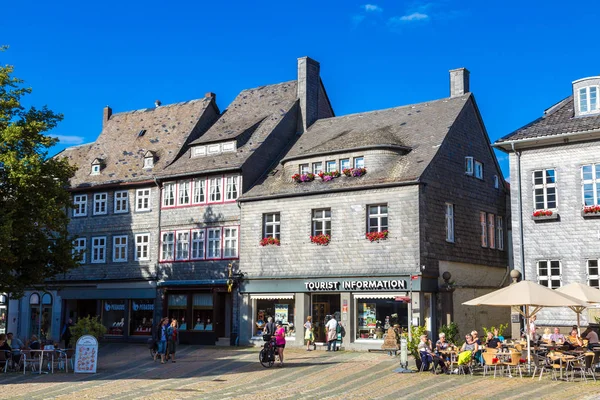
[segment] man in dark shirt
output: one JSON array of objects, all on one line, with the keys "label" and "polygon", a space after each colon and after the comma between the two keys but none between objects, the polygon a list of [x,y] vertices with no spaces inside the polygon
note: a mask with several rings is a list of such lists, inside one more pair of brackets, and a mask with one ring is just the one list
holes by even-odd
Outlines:
[{"label": "man in dark shirt", "polygon": [[486,347],[491,348],[500,348],[501,346],[501,342],[498,338],[494,337],[493,333],[490,330],[487,334],[487,336]]}]

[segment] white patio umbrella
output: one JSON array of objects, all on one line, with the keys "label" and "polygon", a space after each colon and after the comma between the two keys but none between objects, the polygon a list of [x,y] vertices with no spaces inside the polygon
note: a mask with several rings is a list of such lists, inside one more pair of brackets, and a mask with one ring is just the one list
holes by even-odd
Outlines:
[{"label": "white patio umbrella", "polygon": [[[587,303],[576,298],[548,288],[531,281],[522,281],[463,303],[464,305],[477,306],[509,306],[514,310],[520,313],[526,320],[526,326],[529,326],[529,319],[535,315],[544,307],[586,307]],[[530,336],[529,329],[526,329],[528,366],[530,366]]]},{"label": "white patio umbrella", "polygon": [[580,336],[580,318],[581,314],[589,305],[596,304],[600,304],[600,290],[585,284],[577,282],[575,282],[556,289],[557,291],[575,298],[587,303],[587,307],[579,306],[569,307],[577,313],[577,321],[578,333]]}]

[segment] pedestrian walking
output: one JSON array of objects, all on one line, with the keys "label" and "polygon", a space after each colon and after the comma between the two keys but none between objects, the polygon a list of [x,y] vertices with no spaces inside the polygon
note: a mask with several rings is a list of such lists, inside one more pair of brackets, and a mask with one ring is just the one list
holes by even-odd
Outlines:
[{"label": "pedestrian walking", "polygon": [[338,326],[337,320],[336,320],[334,315],[332,315],[330,320],[328,321],[326,325],[327,337],[328,342],[327,345],[327,351],[332,351],[332,347],[333,345],[333,350],[334,352],[336,348],[337,334],[337,324]]},{"label": "pedestrian walking", "polygon": [[62,330],[61,335],[61,337],[64,342],[65,349],[71,348],[70,347],[70,342],[72,335],[71,331],[71,327],[74,326],[73,322],[71,318],[69,318],[65,323]]},{"label": "pedestrian walking", "polygon": [[160,322],[157,327],[157,354],[153,357],[155,362],[158,354],[161,358],[161,364],[165,364],[165,357],[167,341],[167,334],[168,318],[166,317],[160,320]]},{"label": "pedestrian walking", "polygon": [[177,344],[178,334],[178,323],[176,319],[173,319],[167,329],[167,360],[171,359],[174,364],[176,362],[175,357]]},{"label": "pedestrian walking", "polygon": [[314,342],[314,335],[312,321],[312,316],[308,316],[306,321],[304,325],[305,331],[305,339],[307,347],[306,349],[307,351],[311,351],[311,346]]},{"label": "pedestrian walking", "polygon": [[268,321],[264,328],[263,333],[263,334],[268,335],[274,335],[276,330],[276,326],[273,322],[273,318],[272,317],[268,317],[267,321]]},{"label": "pedestrian walking", "polygon": [[283,368],[284,354],[284,350],[286,342],[285,335],[285,329],[283,326],[281,321],[277,321],[276,324],[275,338],[276,342],[275,342],[280,362],[279,366]]}]

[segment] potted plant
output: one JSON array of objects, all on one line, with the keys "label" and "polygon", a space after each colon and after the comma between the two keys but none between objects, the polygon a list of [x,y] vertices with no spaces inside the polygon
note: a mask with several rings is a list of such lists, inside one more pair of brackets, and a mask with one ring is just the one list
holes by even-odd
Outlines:
[{"label": "potted plant", "polygon": [[315,179],[315,175],[312,173],[308,173],[304,174],[296,174],[292,175],[292,180],[298,183],[309,182],[314,180]]},{"label": "potted plant", "polygon": [[273,237],[269,236],[271,237],[266,237],[261,240],[259,244],[264,247],[264,246],[273,245],[280,246],[280,239]]},{"label": "potted plant", "polygon": [[98,317],[92,317],[88,315],[87,317],[81,318],[70,328],[71,332],[71,336],[70,343],[76,344],[78,339],[82,336],[87,335],[94,336],[97,340],[103,337],[107,330],[105,326],[101,324]]},{"label": "potted plant", "polygon": [[383,230],[385,231],[377,232],[370,232],[366,233],[366,238],[371,242],[375,241],[379,242],[381,240],[386,240],[388,237],[389,231],[387,230]]},{"label": "potted plant", "polygon": [[592,206],[584,206],[582,210],[582,216],[587,217],[600,217],[600,205],[594,205]]},{"label": "potted plant", "polygon": [[418,346],[420,342],[420,337],[425,334],[427,334],[427,329],[423,326],[411,326],[411,333],[412,339],[408,341],[408,332],[403,332],[402,336],[406,338],[407,342],[407,346],[409,354],[411,354],[415,360],[417,370],[420,370],[421,364],[421,358],[418,350]]},{"label": "potted plant", "polygon": [[535,220],[540,220],[557,219],[558,217],[558,213],[548,209],[539,209],[541,210],[537,210],[533,211],[532,215],[532,219]]},{"label": "potted plant", "polygon": [[458,325],[454,322],[452,322],[448,325],[442,325],[439,330],[440,333],[444,333],[446,338],[446,341],[449,343],[455,344],[458,339],[459,334]]},{"label": "potted plant", "polygon": [[327,234],[317,234],[319,235],[310,236],[310,238],[311,242],[316,244],[319,245],[327,246],[330,242],[331,236]]}]

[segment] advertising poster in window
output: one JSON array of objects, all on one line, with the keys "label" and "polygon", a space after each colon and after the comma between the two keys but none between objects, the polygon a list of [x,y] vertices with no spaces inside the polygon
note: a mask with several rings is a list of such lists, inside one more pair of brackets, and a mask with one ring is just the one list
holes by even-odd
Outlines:
[{"label": "advertising poster in window", "polygon": [[362,327],[375,328],[377,319],[376,318],[376,303],[359,303],[359,326]]},{"label": "advertising poster in window", "polygon": [[94,336],[88,335],[84,335],[78,339],[76,346],[75,360],[74,365],[74,373],[96,373],[98,352],[98,341]]},{"label": "advertising poster in window", "polygon": [[275,321],[282,321],[283,324],[288,324],[288,305],[286,304],[275,304]]}]

